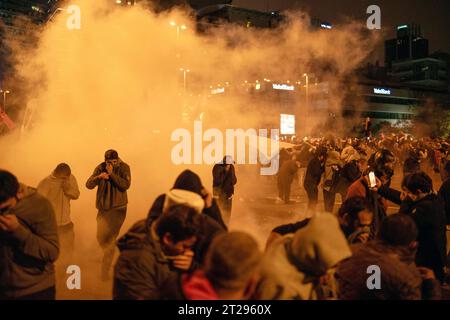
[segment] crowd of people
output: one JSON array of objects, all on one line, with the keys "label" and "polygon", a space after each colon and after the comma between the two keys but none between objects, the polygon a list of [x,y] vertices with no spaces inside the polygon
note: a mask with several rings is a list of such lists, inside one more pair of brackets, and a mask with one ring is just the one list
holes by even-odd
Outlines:
[{"label": "crowd of people", "polygon": [[[97,188],[97,240],[103,251],[101,278],[106,281],[113,274],[112,297],[121,300],[168,299],[199,300],[289,300],[336,299],[348,300],[369,299],[441,299],[448,260],[447,234],[450,223],[450,143],[441,139],[415,139],[403,133],[375,138],[370,135],[361,139],[339,139],[329,136],[318,139],[305,139],[290,149],[282,149],[279,155],[280,169],[277,176],[278,203],[290,203],[291,186],[301,168],[305,168],[303,183],[311,218],[275,227],[268,237],[264,251],[251,235],[245,232],[228,230],[234,190],[237,180],[232,159],[227,157],[213,168],[213,192],[208,191],[196,173],[186,169],[177,177],[172,188],[155,199],[146,218],[138,221],[118,239],[126,215],[128,202],[127,191],[131,185],[131,169],[114,150],[108,150],[103,161],[96,168],[85,184],[88,189]],[[77,182],[68,164],[60,164],[35,189],[21,184],[12,173],[0,169],[0,299],[55,299],[55,263],[59,255],[69,255],[73,249],[74,232],[70,214],[70,201],[77,199],[80,194]],[[395,171],[401,171],[402,183],[397,189],[391,181]],[[433,172],[441,175],[442,183],[438,191],[433,188],[439,184],[429,176]],[[318,208],[319,189],[323,191],[324,209]],[[373,276],[373,286],[368,285],[372,269],[380,271]],[[342,198],[342,206],[335,208],[336,194]],[[389,202],[397,205],[395,212],[388,212]],[[113,265],[116,247],[120,254]]]}]

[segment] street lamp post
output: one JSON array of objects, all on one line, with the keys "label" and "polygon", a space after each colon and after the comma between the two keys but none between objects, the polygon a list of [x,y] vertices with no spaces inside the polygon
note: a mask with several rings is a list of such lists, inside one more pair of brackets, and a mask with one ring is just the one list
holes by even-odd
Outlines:
[{"label": "street lamp post", "polygon": [[187,73],[191,72],[190,71],[189,69],[181,68],[180,67],[180,71],[183,72],[183,80],[184,94],[186,94],[187,84]]},{"label": "street lamp post", "polygon": [[303,75],[306,79],[306,87],[305,85],[306,91],[306,105],[308,109],[309,105],[309,77],[307,73],[303,73],[305,74]]},{"label": "street lamp post", "polygon": [[187,29],[186,25],[182,24],[184,25],[178,25],[176,22],[172,21],[170,23],[171,26],[176,28],[177,32],[177,41],[178,39],[179,41],[180,35],[181,30],[185,30]]},{"label": "street lamp post", "polygon": [[6,95],[12,93],[8,90],[6,90],[0,89],[0,93],[3,93],[3,110],[0,109],[0,111],[6,112]]}]

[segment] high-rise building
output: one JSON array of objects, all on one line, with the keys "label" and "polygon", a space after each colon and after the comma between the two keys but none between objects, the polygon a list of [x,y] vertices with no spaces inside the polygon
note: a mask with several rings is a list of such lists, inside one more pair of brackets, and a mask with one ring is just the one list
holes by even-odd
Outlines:
[{"label": "high-rise building", "polygon": [[388,76],[394,81],[437,88],[444,88],[449,86],[449,69],[450,67],[449,60],[442,55],[429,55],[428,40],[423,38],[421,27],[416,24],[405,24],[397,26],[397,38],[385,41],[385,59]]},{"label": "high-rise building", "polygon": [[397,26],[397,38],[388,40],[385,43],[385,61],[387,65],[389,65],[396,61],[412,59],[418,59],[428,57],[428,40],[423,37],[420,25],[414,24],[405,24]]},{"label": "high-rise building", "polygon": [[0,3],[0,83],[11,66],[7,61],[10,55],[8,43],[12,40],[16,43],[20,43],[23,47],[33,43],[33,33],[41,25],[45,23],[57,5],[60,0],[1,0]]}]

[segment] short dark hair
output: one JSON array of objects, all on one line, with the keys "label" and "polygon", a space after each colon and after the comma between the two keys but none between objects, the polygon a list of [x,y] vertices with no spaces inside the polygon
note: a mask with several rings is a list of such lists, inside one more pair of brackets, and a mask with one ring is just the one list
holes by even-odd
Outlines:
[{"label": "short dark hair", "polygon": [[388,244],[396,246],[406,246],[416,240],[418,236],[418,230],[415,222],[412,218],[405,214],[399,213],[386,217],[382,222],[380,230],[380,236],[381,240]]},{"label": "short dark hair", "polygon": [[71,175],[71,169],[69,165],[65,163],[62,163],[58,164],[54,171],[54,175],[57,177],[67,177]]},{"label": "short dark hair", "polygon": [[328,150],[325,146],[321,145],[319,146],[318,146],[315,152],[316,156],[319,157],[321,156],[326,157],[328,152]]},{"label": "short dark hair", "polygon": [[392,177],[393,173],[393,170],[388,167],[383,163],[375,163],[372,168],[371,166],[368,171],[373,171],[376,177],[380,179],[384,176],[388,177],[388,178]]},{"label": "short dark hair", "polygon": [[118,152],[114,150],[110,149],[105,152],[105,160],[114,160],[119,159]]},{"label": "short dark hair", "polygon": [[246,285],[261,263],[262,258],[262,254],[259,249],[258,244],[252,236],[243,232],[233,231],[235,232],[222,233],[214,238],[206,256],[205,269],[205,274],[215,289],[220,289],[237,290],[241,289]]},{"label": "short dark hair", "polygon": [[361,197],[351,197],[353,198],[346,199],[340,208],[338,212],[339,216],[343,216],[344,214],[348,214],[350,218],[354,221],[358,219],[358,213],[364,210],[368,210],[372,212],[372,211],[371,207],[369,203],[365,198]]},{"label": "short dark hair", "polygon": [[7,200],[16,196],[19,190],[19,183],[17,179],[13,174],[9,172],[4,170],[0,170],[0,203],[7,201]]},{"label": "short dark hair", "polygon": [[156,230],[157,235],[161,238],[167,233],[171,234],[172,241],[175,243],[188,239],[194,236],[198,233],[200,220],[200,216],[198,212],[194,209],[183,205],[177,205],[171,207],[168,212],[162,215],[159,219],[157,223]]},{"label": "short dark hair", "polygon": [[405,176],[402,182],[402,187],[407,189],[411,192],[415,194],[419,193],[419,189],[422,193],[430,193],[433,189],[433,185],[432,180],[426,173],[421,171],[421,172],[414,173],[408,174],[410,175]]}]

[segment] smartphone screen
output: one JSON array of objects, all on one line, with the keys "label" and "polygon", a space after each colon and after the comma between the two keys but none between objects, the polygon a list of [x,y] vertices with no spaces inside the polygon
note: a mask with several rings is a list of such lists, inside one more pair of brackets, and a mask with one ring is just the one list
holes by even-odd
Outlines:
[{"label": "smartphone screen", "polygon": [[370,172],[369,175],[370,187],[373,188],[377,186],[375,185],[377,185],[375,176],[374,172]]}]

